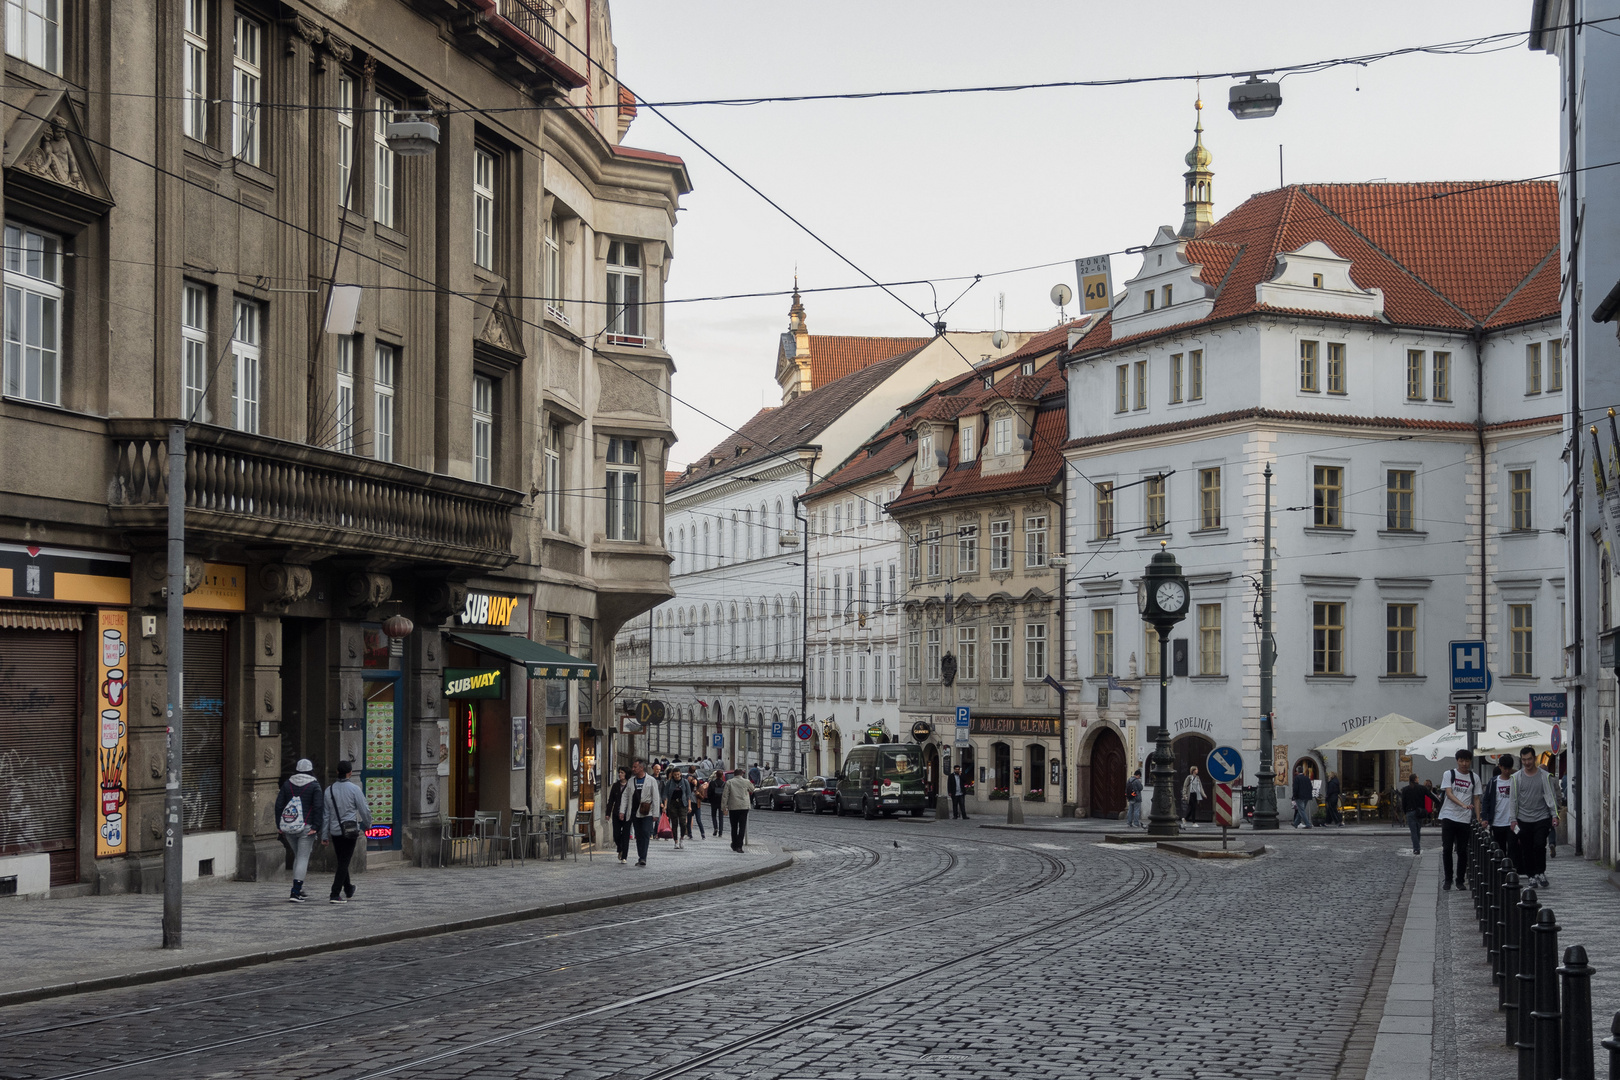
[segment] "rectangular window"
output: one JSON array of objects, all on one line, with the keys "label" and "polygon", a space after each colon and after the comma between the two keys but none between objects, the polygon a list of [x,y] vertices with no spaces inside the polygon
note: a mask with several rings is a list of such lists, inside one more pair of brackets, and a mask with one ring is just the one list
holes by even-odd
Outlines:
[{"label": "rectangular window", "polygon": [[864,615],[869,611],[869,571],[864,568],[859,571],[859,612]]},{"label": "rectangular window", "polygon": [[1511,633],[1511,671],[1514,676],[1532,676],[1534,672],[1533,661],[1533,609],[1531,604],[1514,604],[1509,606]]},{"label": "rectangular window", "polygon": [[908,578],[913,582],[919,580],[921,575],[921,558],[920,537],[915,533],[909,533],[908,538],[907,550],[908,568]]},{"label": "rectangular window", "polygon": [[1216,467],[1199,469],[1200,505],[1200,529],[1216,529],[1221,527],[1222,515],[1221,468]]},{"label": "rectangular window", "polygon": [[907,663],[908,681],[915,682],[920,681],[920,648],[921,630],[910,630],[907,636]]},{"label": "rectangular window", "polygon": [[352,189],[355,136],[354,128],[355,82],[348,74],[342,74],[338,79],[336,120],[338,129],[337,162],[338,166],[338,193],[341,206],[347,208],[353,205]]},{"label": "rectangular window", "polygon": [[394,462],[395,420],[395,393],[398,375],[398,350],[389,344],[377,343],[374,350],[373,411],[373,456],[377,461]]},{"label": "rectangular window", "polygon": [[492,484],[492,467],[494,424],[494,404],[495,386],[493,378],[475,374],[472,413],[474,478],[477,483]]},{"label": "rectangular window", "polygon": [[898,599],[897,584],[897,570],[896,563],[891,561],[888,565],[888,599],[891,607],[896,604]]},{"label": "rectangular window", "polygon": [[841,697],[840,691],[842,686],[841,677],[841,654],[835,652],[832,657],[832,685],[833,697],[836,699]]},{"label": "rectangular window", "polygon": [[817,696],[825,699],[827,695],[826,693],[827,675],[827,659],[825,655],[818,657],[817,667],[818,671],[817,682]]},{"label": "rectangular window", "polygon": [[1156,292],[1152,289],[1147,289],[1144,295],[1144,311],[1151,311],[1155,309]]},{"label": "rectangular window", "polygon": [[1047,566],[1047,519],[1044,515],[1025,518],[1026,562],[1026,569],[1041,568]]},{"label": "rectangular window", "polygon": [[1045,623],[1026,623],[1025,628],[1025,680],[1038,681],[1044,679],[1047,674],[1047,627]]},{"label": "rectangular window", "polygon": [[959,679],[972,682],[978,680],[977,657],[978,636],[976,627],[960,626],[957,630],[957,643]]},{"label": "rectangular window", "polygon": [[6,0],[6,50],[8,54],[22,59],[28,63],[54,73],[60,74],[60,43],[61,19],[60,0]]},{"label": "rectangular window", "polygon": [[958,557],[957,572],[961,574],[978,573],[978,554],[979,526],[975,524],[959,526],[958,533]]},{"label": "rectangular window", "polygon": [[1313,603],[1313,673],[1317,675],[1341,675],[1345,674],[1343,649],[1344,637],[1344,603]]},{"label": "rectangular window", "polygon": [[1005,416],[995,419],[994,424],[994,453],[999,456],[1011,453],[1013,445],[1013,433],[1014,417]]},{"label": "rectangular window", "polygon": [[897,678],[896,655],[891,652],[887,656],[888,678],[887,695],[890,700],[897,700]]},{"label": "rectangular window", "polygon": [[991,572],[1011,570],[1011,541],[1012,525],[1010,519],[992,520],[990,527],[990,568]]},{"label": "rectangular window", "polygon": [[1218,675],[1222,673],[1222,608],[1220,604],[1199,604],[1198,609],[1198,620],[1200,673],[1204,675]]},{"label": "rectangular window", "polygon": [[1170,378],[1169,403],[1179,403],[1183,401],[1183,384],[1184,372],[1183,353],[1170,354]]},{"label": "rectangular window", "polygon": [[[183,287],[182,310],[182,361],[184,392],[184,416],[205,423],[211,421],[206,399],[208,376],[208,296],[205,286],[188,283]],[[10,238],[8,228],[7,246],[9,256]]]},{"label": "rectangular window", "polygon": [[1439,402],[1449,402],[1451,398],[1451,354],[1447,352],[1435,351],[1432,358],[1432,400]]},{"label": "rectangular window", "polygon": [[1415,630],[1416,604],[1387,604],[1386,609],[1386,676],[1410,676],[1416,674],[1415,661]]},{"label": "rectangular window", "polygon": [[864,497],[858,500],[859,514],[859,523],[862,527],[868,524],[868,500]]},{"label": "rectangular window", "polygon": [[387,126],[392,122],[397,104],[379,93],[373,115],[374,169],[374,196],[373,217],[376,222],[388,227],[393,227],[395,220],[395,176],[396,158],[387,141]]},{"label": "rectangular window", "polygon": [[1116,366],[1116,402],[1115,409],[1116,413],[1123,413],[1129,411],[1129,366],[1124,364]]},{"label": "rectangular window", "polygon": [[353,431],[355,404],[354,381],[356,338],[350,334],[336,338],[336,357],[337,361],[333,448],[344,453],[354,453],[354,435]]},{"label": "rectangular window", "polygon": [[1095,484],[1096,540],[1106,540],[1112,538],[1114,531],[1114,484],[1110,480]]},{"label": "rectangular window", "polygon": [[1413,516],[1415,471],[1410,470],[1388,470],[1386,474],[1386,529],[1393,531],[1411,531],[1414,527]]},{"label": "rectangular window", "polygon": [[1202,350],[1191,350],[1188,354],[1188,390],[1187,397],[1188,401],[1198,401],[1204,398],[1204,358]]},{"label": "rectangular window", "polygon": [[1345,347],[1342,343],[1329,343],[1327,347],[1327,392],[1333,394],[1347,394],[1347,377]]},{"label": "rectangular window", "polygon": [[1167,284],[1162,287],[1163,299],[1163,306],[1168,307],[1173,305],[1173,285]]},{"label": "rectangular window", "polygon": [[926,675],[927,681],[936,682],[940,680],[940,670],[942,630],[936,627],[927,629],[926,634]]},{"label": "rectangular window", "polygon": [[259,114],[262,80],[260,68],[263,30],[259,23],[238,14],[234,20],[232,88],[233,156],[251,165],[260,165],[260,135]]},{"label": "rectangular window", "polygon": [[606,288],[607,310],[607,332],[609,342],[638,345],[645,344],[642,301],[642,275],[639,244],[615,241],[609,244],[608,265]]},{"label": "rectangular window", "polygon": [[844,689],[844,698],[853,700],[854,696],[854,656],[846,654],[844,661],[845,674]]},{"label": "rectangular window", "polygon": [[1148,533],[1163,532],[1166,524],[1166,480],[1162,475],[1148,478],[1144,485],[1145,497],[1144,518]]},{"label": "rectangular window", "polygon": [[484,269],[494,269],[496,194],[496,159],[493,154],[478,148],[474,154],[473,197],[473,262]]},{"label": "rectangular window", "polygon": [[1160,662],[1159,637],[1155,628],[1148,624],[1144,624],[1144,650],[1145,658],[1144,671],[1148,677],[1158,678],[1160,673]]},{"label": "rectangular window", "polygon": [[[932,471],[936,466],[933,444],[932,433],[928,429],[918,433],[918,442],[917,469]],[[852,519],[851,525],[855,524]]]},{"label": "rectangular window", "polygon": [[933,528],[928,531],[927,556],[927,577],[936,579],[941,573],[941,534],[939,528]]},{"label": "rectangular window", "polygon": [[1314,523],[1315,527],[1338,528],[1343,527],[1341,502],[1342,494],[1343,468],[1334,466],[1315,466],[1313,470],[1314,476]]},{"label": "rectangular window", "polygon": [[234,326],[232,344],[234,371],[234,383],[232,389],[232,425],[239,431],[254,433],[259,432],[260,412],[260,372],[262,336],[262,308],[257,302],[237,298],[234,305]]},{"label": "rectangular window", "polygon": [[638,440],[609,437],[607,453],[607,536],[610,540],[639,541],[641,463]]},{"label": "rectangular window", "polygon": [[1319,345],[1318,341],[1301,341],[1299,359],[1299,386],[1302,391],[1315,392],[1319,390],[1318,351]]},{"label": "rectangular window", "polygon": [[544,451],[544,478],[545,496],[544,511],[545,527],[554,532],[561,532],[563,528],[562,499],[563,474],[561,458],[563,446],[563,426],[554,422],[550,425]]},{"label": "rectangular window", "polygon": [[1099,677],[1114,674],[1114,609],[1099,609],[1092,611],[1093,654],[1093,675]]},{"label": "rectangular window", "polygon": [[1134,410],[1142,410],[1148,408],[1147,393],[1147,360],[1139,360],[1134,363]]},{"label": "rectangular window", "polygon": [[959,460],[963,463],[973,462],[976,456],[975,431],[974,425],[970,423],[965,423],[961,426],[959,439],[960,445]]},{"label": "rectangular window", "polygon": [[4,228],[4,394],[53,405],[61,405],[61,367],[60,344],[62,292],[62,252],[59,238],[9,222]]},{"label": "rectangular window", "polygon": [[1562,391],[1563,376],[1562,345],[1561,340],[1551,340],[1546,343],[1545,358],[1545,384],[1548,392]]},{"label": "rectangular window", "polygon": [[564,302],[565,286],[560,240],[562,229],[558,216],[554,215],[546,220],[544,228],[545,270],[545,279],[543,286],[547,293],[546,310],[547,315],[565,324],[569,321],[561,306]]},{"label": "rectangular window", "polygon": [[1542,392],[1542,365],[1541,346],[1538,342],[1526,345],[1526,394],[1536,394]]},{"label": "rectangular window", "polygon": [[1425,399],[1426,382],[1425,375],[1425,350],[1408,349],[1407,354],[1406,385],[1406,398],[1411,401],[1421,401]]},{"label": "rectangular window", "polygon": [[1511,528],[1515,531],[1524,531],[1532,529],[1532,470],[1525,470],[1510,470],[1511,522]]},{"label": "rectangular window", "polygon": [[1011,668],[1012,626],[1008,624],[990,626],[990,667],[989,676],[992,681],[1011,681]]},{"label": "rectangular window", "polygon": [[868,682],[867,653],[859,653],[858,658],[858,669],[857,698],[868,699]]},{"label": "rectangular window", "polygon": [[200,141],[207,141],[208,94],[207,61],[207,0],[184,0],[182,113],[184,135]]}]

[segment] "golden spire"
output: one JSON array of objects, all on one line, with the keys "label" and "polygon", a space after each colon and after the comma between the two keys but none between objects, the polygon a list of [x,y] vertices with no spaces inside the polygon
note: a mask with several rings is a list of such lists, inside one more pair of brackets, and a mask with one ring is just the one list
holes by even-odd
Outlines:
[{"label": "golden spire", "polygon": [[1189,238],[1198,236],[1213,224],[1213,172],[1209,169],[1213,157],[1202,142],[1202,103],[1201,96],[1195,100],[1195,143],[1184,159],[1189,169],[1184,175],[1185,182],[1184,219],[1178,235]]}]

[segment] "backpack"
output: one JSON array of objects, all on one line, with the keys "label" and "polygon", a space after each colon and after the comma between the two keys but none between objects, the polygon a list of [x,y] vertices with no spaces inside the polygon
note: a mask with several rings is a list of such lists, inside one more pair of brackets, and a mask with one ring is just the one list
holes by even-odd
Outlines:
[{"label": "backpack", "polygon": [[281,813],[278,827],[280,833],[300,836],[308,832],[308,828],[302,794],[296,792],[291,794]]}]

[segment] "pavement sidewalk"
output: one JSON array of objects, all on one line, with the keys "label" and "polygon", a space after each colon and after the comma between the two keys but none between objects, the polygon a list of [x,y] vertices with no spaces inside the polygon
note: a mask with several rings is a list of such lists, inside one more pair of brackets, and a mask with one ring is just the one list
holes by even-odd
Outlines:
[{"label": "pavement sidewalk", "polygon": [[161,949],[162,894],[130,894],[0,902],[0,947],[7,962],[0,971],[0,1007],[25,1001],[188,976],[332,950],[450,932],[687,893],[734,883],[789,866],[793,859],[778,846],[750,843],[740,856],[718,838],[689,841],[681,851],[655,840],[645,869],[619,863],[611,849],[597,857],[470,868],[421,869],[402,863],[376,865],[356,877],[357,897],[347,905],[328,904],[329,874],[314,876],[305,884],[311,900],[304,904],[288,903],[289,882],[204,881],[185,889],[183,912],[184,949],[176,952]]}]

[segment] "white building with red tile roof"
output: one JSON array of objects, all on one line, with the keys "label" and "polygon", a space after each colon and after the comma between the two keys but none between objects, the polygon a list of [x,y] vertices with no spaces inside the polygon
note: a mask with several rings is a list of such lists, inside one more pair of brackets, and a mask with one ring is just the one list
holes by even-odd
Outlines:
[{"label": "white building with red tile roof", "polygon": [[1523,707],[1531,692],[1554,690],[1562,673],[1561,438],[1565,378],[1558,320],[1559,226],[1553,183],[1299,184],[1258,194],[1207,227],[1160,230],[1110,312],[1068,352],[1070,635],[1085,724],[1076,764],[1085,766],[1099,732],[1116,728],[1136,748],[1129,770],[1151,752],[1147,725],[1158,717],[1157,645],[1135,609],[1135,587],[1149,558],[1166,540],[1193,586],[1190,612],[1173,637],[1168,709],[1178,783],[1216,745],[1240,746],[1252,785],[1260,748],[1258,600],[1266,466],[1274,470],[1275,768],[1282,783],[1302,760],[1315,777],[1338,771],[1346,791],[1390,791],[1401,768],[1394,755],[1318,754],[1316,746],[1391,711],[1437,727],[1449,723],[1447,641],[1484,637],[1498,700]]}]

